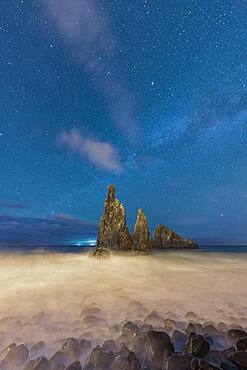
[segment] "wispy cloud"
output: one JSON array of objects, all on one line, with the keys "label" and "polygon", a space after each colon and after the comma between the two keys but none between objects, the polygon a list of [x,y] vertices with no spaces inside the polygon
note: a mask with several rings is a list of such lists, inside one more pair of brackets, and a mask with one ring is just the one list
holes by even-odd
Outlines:
[{"label": "wispy cloud", "polygon": [[97,167],[101,168],[105,170],[116,172],[121,172],[123,169],[117,149],[113,147],[110,143],[100,141],[96,139],[87,138],[82,135],[80,131],[76,129],[73,129],[69,131],[64,131],[59,134],[57,138],[57,143],[62,145],[66,145],[71,151],[77,152],[84,157],[85,157],[93,164]]},{"label": "wispy cloud", "polygon": [[119,49],[117,41],[112,32],[109,21],[104,7],[95,0],[47,0],[43,1],[46,10],[53,21],[57,32],[67,45],[76,61],[82,66],[84,71],[90,75],[95,82],[98,91],[104,95],[107,101],[112,118],[117,125],[124,133],[128,135],[130,141],[135,142],[138,136],[138,127],[135,115],[136,104],[132,95],[128,88],[120,71],[120,68],[115,66],[115,57]]},{"label": "wispy cloud", "polygon": [[18,209],[28,209],[29,207],[27,205],[20,203],[11,202],[6,200],[0,199],[0,208]]},{"label": "wispy cloud", "polygon": [[73,240],[80,240],[95,237],[97,232],[97,226],[73,217],[69,215],[58,215],[51,218],[36,218],[14,217],[4,215],[0,215],[0,245],[36,245],[65,244],[69,243]]}]

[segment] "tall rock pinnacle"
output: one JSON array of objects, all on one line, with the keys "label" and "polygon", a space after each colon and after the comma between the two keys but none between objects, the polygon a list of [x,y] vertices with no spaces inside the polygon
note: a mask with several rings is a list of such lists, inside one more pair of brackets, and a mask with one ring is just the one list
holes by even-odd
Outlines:
[{"label": "tall rock pinnacle", "polygon": [[143,211],[143,209],[139,209],[138,212],[137,218],[134,230],[134,234],[133,238],[135,249],[141,252],[147,253],[151,253],[152,248],[150,240],[150,235],[148,223],[147,219]]},{"label": "tall rock pinnacle", "polygon": [[98,247],[108,248],[114,250],[128,250],[132,249],[133,245],[133,241],[126,224],[126,215],[124,206],[120,202],[115,196],[115,186],[110,185],[108,189],[108,194],[104,206],[104,211],[100,221],[98,233],[97,244]]}]

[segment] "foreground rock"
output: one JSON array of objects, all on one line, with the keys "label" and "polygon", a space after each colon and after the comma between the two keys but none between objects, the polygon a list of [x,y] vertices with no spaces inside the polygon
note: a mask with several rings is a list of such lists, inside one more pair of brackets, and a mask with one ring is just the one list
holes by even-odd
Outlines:
[{"label": "foreground rock", "polygon": [[134,248],[140,252],[145,254],[147,253],[151,253],[152,249],[152,246],[150,240],[150,235],[148,223],[147,219],[142,209],[139,209],[138,212],[136,223],[134,229],[133,242],[134,240]]},{"label": "foreground rock", "polygon": [[109,259],[111,256],[110,250],[107,248],[98,247],[94,249],[89,253],[89,257],[95,258],[100,260],[103,259]]},{"label": "foreground rock", "polygon": [[108,194],[105,202],[103,215],[101,218],[98,233],[97,243],[97,247],[107,248],[114,250],[129,250],[133,248],[133,241],[126,224],[126,216],[124,207],[115,196],[115,190],[114,186],[110,185],[108,189]]},{"label": "foreground rock", "polygon": [[154,232],[151,241],[153,249],[154,248],[159,248],[163,249],[168,248],[181,248],[194,249],[198,248],[198,246],[194,241],[187,239],[184,238],[180,236],[162,224],[154,229]]}]

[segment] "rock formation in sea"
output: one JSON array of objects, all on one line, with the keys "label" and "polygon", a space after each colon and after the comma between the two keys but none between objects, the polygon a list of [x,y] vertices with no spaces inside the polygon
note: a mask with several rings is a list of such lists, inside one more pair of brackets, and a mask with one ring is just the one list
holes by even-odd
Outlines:
[{"label": "rock formation in sea", "polygon": [[151,241],[151,243],[153,248],[159,248],[163,249],[170,248],[184,248],[193,249],[198,248],[198,245],[192,240],[184,238],[180,236],[176,233],[165,226],[164,225],[160,225],[154,229],[153,235]]},{"label": "rock formation in sea", "polygon": [[152,246],[150,240],[150,235],[148,223],[147,219],[143,211],[143,209],[139,209],[138,212],[136,223],[134,229],[133,241],[135,250],[145,253],[150,253],[152,250]]},{"label": "rock formation in sea", "polygon": [[110,185],[108,189],[108,194],[106,200],[105,200],[103,216],[101,218],[98,231],[97,246],[98,247],[106,248],[114,250],[129,250],[133,248],[133,241],[126,224],[126,215],[124,206],[120,202],[115,196],[115,186]]}]

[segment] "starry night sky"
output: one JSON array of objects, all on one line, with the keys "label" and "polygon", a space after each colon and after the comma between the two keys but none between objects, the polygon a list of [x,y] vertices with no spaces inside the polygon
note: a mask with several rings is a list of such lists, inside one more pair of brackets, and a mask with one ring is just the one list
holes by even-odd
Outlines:
[{"label": "starry night sky", "polygon": [[0,6],[0,213],[0,244],[80,244],[96,238],[96,227],[102,210],[108,184],[113,183],[117,189],[117,195],[127,208],[128,227],[133,228],[138,208],[142,207],[148,217],[151,229],[162,222],[184,235],[205,243],[247,243],[247,132],[246,128],[247,118],[247,8],[245,0],[42,0],[2,0]]}]

